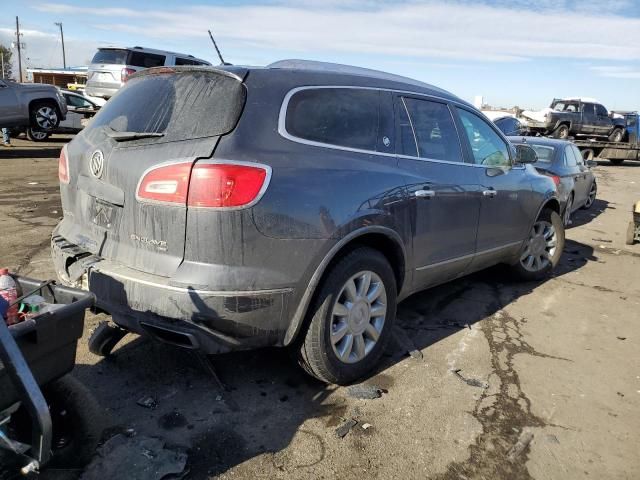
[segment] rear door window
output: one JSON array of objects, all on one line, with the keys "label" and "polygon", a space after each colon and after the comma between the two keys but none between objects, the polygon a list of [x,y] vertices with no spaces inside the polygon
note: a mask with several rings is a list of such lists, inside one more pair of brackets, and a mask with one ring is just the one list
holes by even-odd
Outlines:
[{"label": "rear door window", "polygon": [[127,63],[127,59],[129,52],[127,49],[100,49],[94,56],[91,63],[96,64],[114,64],[123,65]]},{"label": "rear door window", "polygon": [[235,127],[245,102],[246,91],[242,82],[235,78],[224,74],[210,71],[144,75],[130,79],[99,111],[85,129],[86,133],[101,128],[122,132],[163,133],[164,137],[156,137],[135,141],[143,143],[175,141],[221,135],[229,132]]},{"label": "rear door window", "polygon": [[596,111],[596,115],[605,117],[608,116],[608,113],[606,109],[603,105],[597,104],[595,104]]},{"label": "rear door window", "polygon": [[166,57],[167,56],[143,52],[132,51],[129,59],[128,64],[133,66],[145,68],[149,68],[153,67],[164,66]]},{"label": "rear door window", "polygon": [[[298,91],[289,100],[286,111],[285,126],[287,133],[295,137],[313,142],[363,150],[377,151],[379,131],[381,124],[380,100],[381,92],[371,89],[343,88],[319,88]],[[390,141],[385,141],[384,145],[389,146]]]},{"label": "rear door window", "polygon": [[421,158],[456,162],[463,162],[463,158],[460,143],[452,116],[447,105],[437,102],[406,97],[400,97],[400,106],[399,122],[400,134],[399,154]]}]

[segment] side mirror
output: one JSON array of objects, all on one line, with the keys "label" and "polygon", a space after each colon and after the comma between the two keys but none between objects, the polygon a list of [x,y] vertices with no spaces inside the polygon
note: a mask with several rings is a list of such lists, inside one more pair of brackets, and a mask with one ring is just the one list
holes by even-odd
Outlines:
[{"label": "side mirror", "polygon": [[516,157],[515,162],[521,164],[527,164],[534,163],[538,161],[538,156],[534,149],[528,145],[518,144],[516,147]]}]

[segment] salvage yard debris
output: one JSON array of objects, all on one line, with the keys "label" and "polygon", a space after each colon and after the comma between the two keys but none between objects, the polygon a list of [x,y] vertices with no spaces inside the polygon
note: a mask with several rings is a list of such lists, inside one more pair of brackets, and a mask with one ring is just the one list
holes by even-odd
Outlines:
[{"label": "salvage yard debris", "polygon": [[381,388],[376,385],[358,384],[347,387],[347,392],[350,397],[360,399],[373,399],[380,398],[383,393],[387,393],[387,391]]},{"label": "salvage yard debris", "polygon": [[357,420],[356,420],[352,418],[346,421],[335,430],[336,437],[343,438],[349,433],[350,430],[358,424]]},{"label": "salvage yard debris", "polygon": [[473,378],[465,378],[461,373],[460,375],[461,369],[456,369],[451,371],[464,382],[468,385],[485,389],[489,387],[489,386],[488,382],[486,382]]}]

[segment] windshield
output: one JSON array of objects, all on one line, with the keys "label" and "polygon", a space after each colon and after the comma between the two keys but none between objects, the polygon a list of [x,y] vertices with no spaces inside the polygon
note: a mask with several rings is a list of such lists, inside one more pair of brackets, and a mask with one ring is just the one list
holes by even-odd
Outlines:
[{"label": "windshield", "polygon": [[555,150],[554,147],[535,145],[527,143],[526,145],[528,145],[534,149],[538,157],[538,161],[535,163],[551,163],[553,159]]},{"label": "windshield", "polygon": [[97,53],[94,56],[91,63],[96,64],[126,64],[129,51],[125,49],[99,49]]},{"label": "windshield", "polygon": [[244,105],[246,93],[242,82],[235,78],[217,72],[189,70],[176,73],[151,74],[132,78],[100,110],[84,131],[89,132],[100,128],[106,131],[166,134],[145,139],[152,142],[174,141],[221,135],[229,132],[234,128]]}]

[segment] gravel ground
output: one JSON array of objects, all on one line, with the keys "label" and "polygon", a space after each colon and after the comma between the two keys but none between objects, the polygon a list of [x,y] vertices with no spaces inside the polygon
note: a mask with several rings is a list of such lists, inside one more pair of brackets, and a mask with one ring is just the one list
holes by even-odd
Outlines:
[{"label": "gravel ground", "polygon": [[[381,368],[364,382],[381,390],[380,399],[353,399],[346,388],[322,385],[301,373],[283,350],[270,349],[212,357],[211,363],[227,390],[221,388],[200,358],[189,352],[128,335],[114,357],[106,360],[87,352],[86,336],[102,317],[89,314],[73,377],[85,384],[100,404],[101,418],[109,427],[105,437],[133,428],[138,439],[153,437],[187,463],[187,478],[258,479],[305,478],[562,479],[594,478],[629,479],[640,478],[640,353],[640,245],[626,246],[623,241],[633,202],[640,199],[640,163],[614,167],[604,162],[595,169],[599,184],[599,198],[590,211],[579,211],[570,230],[562,263],[555,276],[544,283],[513,284],[499,267],[410,297],[398,306],[398,336],[414,344],[423,356],[409,357],[400,342],[390,349]],[[14,149],[0,149],[0,264],[28,276],[51,279],[54,275],[48,254],[49,236],[60,215],[57,180],[57,155],[66,138],[58,137],[40,145],[16,139]],[[131,478],[160,478],[152,473],[134,473],[150,458],[106,455],[106,468],[118,468]],[[81,470],[48,469],[41,479],[77,479]],[[150,395],[158,405],[154,410],[139,406],[136,401]],[[341,439],[334,431],[352,418],[356,423]]]}]

